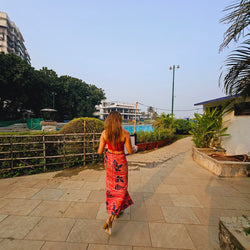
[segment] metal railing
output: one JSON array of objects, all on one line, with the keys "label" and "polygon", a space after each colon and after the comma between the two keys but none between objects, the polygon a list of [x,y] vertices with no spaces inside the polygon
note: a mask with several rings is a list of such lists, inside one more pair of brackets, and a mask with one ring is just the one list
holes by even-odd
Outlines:
[{"label": "metal railing", "polygon": [[60,165],[63,167],[68,167],[81,164],[86,165],[87,162],[98,160],[99,158],[97,151],[101,133],[76,133],[72,134],[50,134],[28,135],[0,135],[0,170],[7,170],[25,168],[43,167],[45,172],[48,166],[52,166]]}]

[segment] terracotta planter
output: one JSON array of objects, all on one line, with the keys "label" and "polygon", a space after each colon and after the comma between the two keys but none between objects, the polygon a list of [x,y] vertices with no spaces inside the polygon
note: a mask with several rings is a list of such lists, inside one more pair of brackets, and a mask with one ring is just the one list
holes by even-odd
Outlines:
[{"label": "terracotta planter", "polygon": [[170,140],[169,139],[165,139],[165,140],[155,142],[141,143],[137,144],[138,148],[138,151],[152,150],[152,149],[164,146],[168,144],[169,144]]},{"label": "terracotta planter", "polygon": [[137,144],[138,148],[138,151],[145,151],[147,148],[147,143],[139,143],[141,144]]},{"label": "terracotta planter", "polygon": [[150,142],[148,143],[143,143],[137,144],[138,148],[138,151],[144,151],[149,149],[150,147],[152,150],[152,144],[154,144]]},{"label": "terracotta planter", "polygon": [[150,150],[156,148],[157,142],[150,142],[149,144],[148,142],[147,150]]},{"label": "terracotta planter", "polygon": [[157,144],[157,148],[160,147],[164,146],[168,144],[169,144],[170,140],[169,139],[165,139],[165,140],[158,141]]}]

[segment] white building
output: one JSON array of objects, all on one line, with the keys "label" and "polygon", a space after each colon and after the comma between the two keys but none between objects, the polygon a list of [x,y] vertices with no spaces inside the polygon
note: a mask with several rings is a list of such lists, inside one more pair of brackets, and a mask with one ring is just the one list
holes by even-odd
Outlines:
[{"label": "white building", "polygon": [[20,31],[13,21],[11,21],[6,13],[0,11],[0,52],[9,53],[13,53],[19,56],[30,63],[30,57],[24,44],[24,40],[22,35]]},{"label": "white building", "polygon": [[[95,108],[99,111],[94,114],[97,116],[99,116],[100,119],[105,120],[110,112],[112,111],[116,111],[120,112],[123,117],[124,120],[134,120],[135,118],[135,114],[136,106],[132,104],[123,103],[117,102],[107,102],[103,100],[100,105],[99,105]],[[136,117],[138,121],[141,117],[141,113],[139,109],[137,109],[136,113]]]},{"label": "white building", "polygon": [[226,149],[226,155],[241,154],[246,154],[250,155],[250,98],[243,99],[242,97],[232,96],[227,96],[225,97],[211,100],[195,104],[195,106],[199,105],[203,105],[204,112],[208,108],[213,108],[217,107],[219,108],[228,102],[230,102],[229,109],[230,110],[223,118],[223,122],[224,126],[228,128],[226,132],[229,136],[222,137],[222,147]]}]

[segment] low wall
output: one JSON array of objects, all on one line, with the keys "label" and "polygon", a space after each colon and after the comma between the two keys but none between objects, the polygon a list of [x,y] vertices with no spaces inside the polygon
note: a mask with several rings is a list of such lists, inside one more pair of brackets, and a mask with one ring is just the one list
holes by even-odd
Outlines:
[{"label": "low wall", "polygon": [[193,152],[192,154],[193,158],[198,164],[207,169],[216,175],[220,177],[234,177],[249,176],[250,174],[250,162],[243,162],[223,161],[219,161],[208,156],[207,153],[214,153],[212,150],[208,149],[199,149],[195,147],[193,147]]},{"label": "low wall", "polygon": [[241,216],[243,217],[224,217],[220,218],[219,225],[219,236],[220,248],[223,249],[231,249],[235,250],[240,249],[245,250],[250,249],[250,242],[248,238],[249,236],[246,232],[247,228],[249,231],[250,225],[250,218],[245,216],[246,217]]}]

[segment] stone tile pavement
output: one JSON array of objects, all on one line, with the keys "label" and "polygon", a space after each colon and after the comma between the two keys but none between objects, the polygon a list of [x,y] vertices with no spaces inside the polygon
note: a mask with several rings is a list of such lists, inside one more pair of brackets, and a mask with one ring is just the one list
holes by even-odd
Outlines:
[{"label": "stone tile pavement", "polygon": [[174,249],[219,249],[218,240],[218,224],[220,216],[233,216],[250,215],[250,178],[219,178],[198,165],[192,160],[191,153],[192,143],[190,138],[185,138],[169,146],[146,153],[140,153],[128,156],[129,166],[129,191],[134,203],[114,224],[111,237],[105,234],[102,226],[107,216],[105,206],[105,170],[83,170],[76,173],[69,170],[0,180],[0,249],[30,250],[44,249],[86,249],[90,250],[99,249],[123,250]]}]

